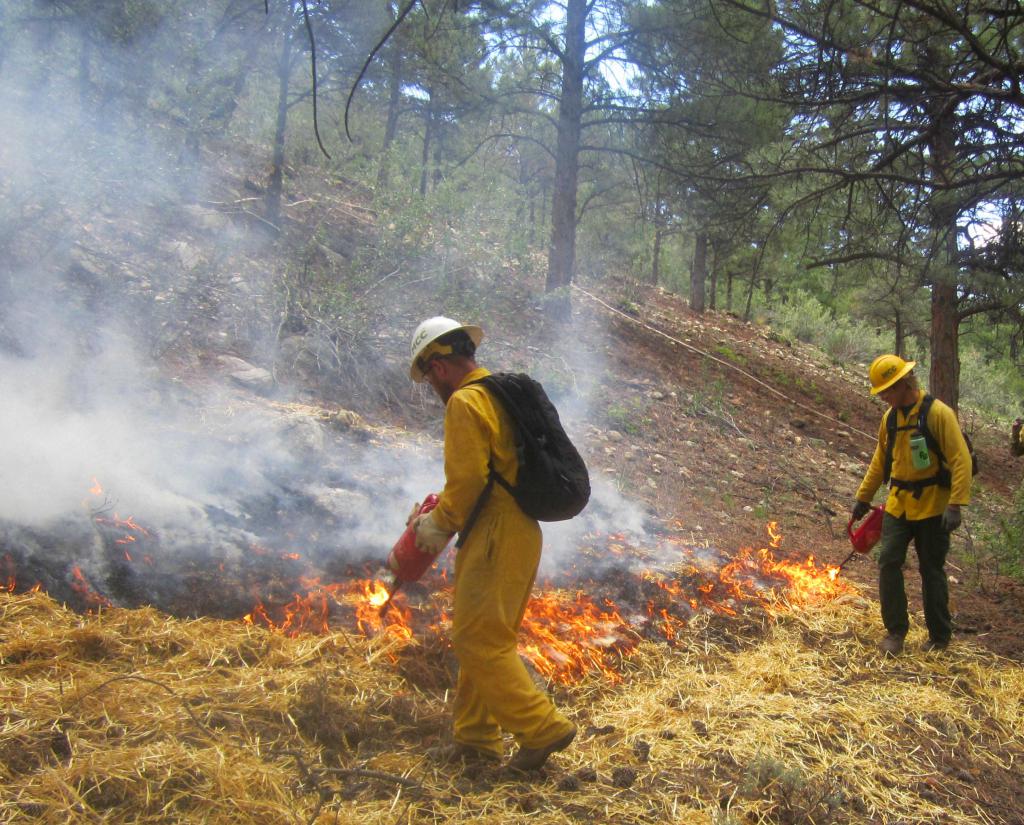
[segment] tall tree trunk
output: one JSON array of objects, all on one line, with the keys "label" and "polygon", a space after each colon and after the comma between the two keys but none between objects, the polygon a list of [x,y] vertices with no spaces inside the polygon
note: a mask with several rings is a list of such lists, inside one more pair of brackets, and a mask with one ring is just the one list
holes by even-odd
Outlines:
[{"label": "tall tree trunk", "polygon": [[664,231],[661,225],[660,219],[656,214],[655,221],[655,225],[654,240],[652,254],[652,259],[651,282],[653,286],[658,286],[660,279],[660,260],[662,241]]},{"label": "tall tree trunk", "polygon": [[718,249],[717,245],[711,244],[712,254],[712,261],[710,273],[710,277],[709,292],[710,296],[709,303],[709,308],[714,311],[717,307],[718,273]]},{"label": "tall tree trunk", "polygon": [[283,188],[283,168],[285,160],[285,144],[288,110],[288,91],[291,69],[291,59],[293,32],[288,26],[283,33],[283,40],[277,68],[278,86],[277,116],[273,144],[271,173],[266,195],[266,210],[267,220],[276,227],[279,226],[281,197]]},{"label": "tall tree trunk", "polygon": [[388,107],[377,179],[377,191],[382,192],[388,187],[390,180],[390,150],[397,134],[401,97],[402,75],[402,54],[398,48],[392,48],[387,64],[388,68],[389,88]]},{"label": "tall tree trunk", "polygon": [[958,406],[958,385],[959,369],[958,346],[958,329],[959,325],[957,291],[955,284],[935,283],[932,287],[931,310],[931,362],[929,382],[929,390],[931,394],[945,402],[955,410]]},{"label": "tall tree trunk", "polygon": [[705,312],[705,289],[707,270],[706,261],[707,257],[708,237],[707,232],[699,231],[695,239],[694,257],[691,268],[690,289],[690,307],[693,312],[701,313]]},{"label": "tall tree trunk", "polygon": [[[958,406],[959,363],[958,344],[960,315],[958,305],[957,284],[959,275],[956,220],[958,208],[954,193],[941,190],[932,197],[932,230],[942,241],[942,249],[936,257],[942,262],[936,269],[939,275],[933,278],[931,298],[931,360],[929,380],[929,392],[956,410]],[[953,169],[956,137],[952,104],[944,95],[929,102],[929,111],[934,127],[929,149],[934,176],[937,182],[949,183]],[[942,69],[945,52],[938,44],[929,43],[929,70]]]},{"label": "tall tree trunk", "polygon": [[906,357],[905,347],[906,347],[905,333],[902,312],[897,308],[894,321],[894,353],[902,357]]},{"label": "tall tree trunk", "polygon": [[[549,250],[546,288],[549,292],[569,285],[572,279],[575,254],[577,193],[582,110],[585,49],[585,30],[588,0],[568,0],[566,16],[564,57],[562,63],[562,85],[558,115],[555,163],[555,185],[552,202],[552,234]],[[555,317],[566,317],[570,309],[567,296],[559,306],[551,306]]]},{"label": "tall tree trunk", "polygon": [[419,190],[420,197],[424,197],[427,193],[427,186],[429,175],[429,165],[431,145],[433,136],[434,110],[434,100],[432,91],[428,90],[427,104],[424,108],[424,133],[421,156],[421,170]]},{"label": "tall tree trunk", "polygon": [[757,276],[756,272],[752,272],[750,278],[749,285],[747,290],[745,306],[743,317],[743,321],[750,321],[752,313],[752,298],[757,280]]}]

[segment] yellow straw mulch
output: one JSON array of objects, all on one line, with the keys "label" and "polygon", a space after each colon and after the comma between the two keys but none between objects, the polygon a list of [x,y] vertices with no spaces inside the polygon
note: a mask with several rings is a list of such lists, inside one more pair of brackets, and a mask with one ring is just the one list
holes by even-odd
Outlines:
[{"label": "yellow straw mulch", "polygon": [[856,596],[801,610],[751,611],[740,617],[698,615],[672,645],[645,642],[624,662],[622,683],[614,685],[598,677],[556,692],[556,701],[580,725],[578,740],[537,775],[512,775],[502,770],[434,764],[426,749],[448,738],[451,693],[444,686],[419,688],[401,677],[403,658],[431,657],[420,666],[446,668],[436,646],[405,648],[394,638],[365,639],[351,632],[291,638],[235,622],[170,619],[153,610],[106,610],[95,616],[77,616],[38,594],[0,595],[0,822],[87,823],[556,823],[1000,823],[1024,820],[1024,803],[1018,800],[1024,744],[1024,676],[1019,665],[962,642],[942,654],[918,652],[923,633],[915,627],[905,657],[883,660],[873,647],[881,633],[876,606]]}]

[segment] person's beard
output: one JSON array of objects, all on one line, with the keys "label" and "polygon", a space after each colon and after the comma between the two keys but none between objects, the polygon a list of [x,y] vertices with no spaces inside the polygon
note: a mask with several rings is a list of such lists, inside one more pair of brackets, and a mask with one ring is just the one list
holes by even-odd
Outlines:
[{"label": "person's beard", "polygon": [[454,392],[456,388],[448,385],[447,383],[443,385],[434,387],[436,393],[444,405],[446,406],[448,401]]}]

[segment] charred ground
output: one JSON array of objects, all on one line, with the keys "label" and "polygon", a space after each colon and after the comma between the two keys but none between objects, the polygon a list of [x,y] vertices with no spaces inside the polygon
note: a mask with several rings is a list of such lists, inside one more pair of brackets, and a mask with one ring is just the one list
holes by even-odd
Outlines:
[{"label": "charred ground", "polygon": [[[65,240],[42,262],[50,295],[76,310],[69,329],[84,351],[96,346],[95,320],[116,315],[134,330],[163,374],[175,387],[200,388],[223,379],[225,356],[242,358],[271,372],[275,399],[305,401],[335,413],[352,411],[369,422],[439,437],[441,410],[429,394],[409,383],[405,363],[408,333],[426,314],[445,313],[481,322],[489,332],[479,360],[493,369],[527,370],[541,379],[553,394],[585,399],[585,411],[568,419],[593,471],[643,503],[654,518],[691,531],[694,540],[729,550],[760,543],[766,522],[773,519],[786,537],[780,552],[837,564],[849,551],[845,528],[850,501],[869,460],[883,407],[865,393],[864,364],[835,364],[809,346],[718,310],[695,315],[680,296],[623,279],[577,280],[571,326],[551,324],[543,311],[542,278],[496,256],[493,268],[448,251],[444,267],[427,237],[411,248],[374,208],[371,192],[348,180],[290,169],[281,232],[271,232],[258,215],[263,182],[244,158],[221,164],[200,200],[128,188],[112,191],[98,209],[85,213],[69,201],[56,210],[24,209],[34,217],[12,235],[10,271],[40,266],[36,252],[56,236]],[[950,566],[957,633],[1017,659],[1024,655],[1024,588],[986,563],[982,536],[1005,510],[1024,473],[1024,463],[1009,456],[1005,434],[966,410],[961,415],[976,444],[981,468],[964,529],[955,534]],[[857,557],[843,571],[872,596],[875,578],[872,560]],[[17,352],[17,334],[0,315],[0,345]],[[18,291],[16,278],[1,284],[8,298]],[[916,573],[910,572],[908,591],[917,600]]]},{"label": "charred ground", "polygon": [[[337,821],[394,822],[397,787],[417,776],[416,816],[423,821],[730,821],[730,805],[761,822],[957,821],[962,810],[979,822],[1020,821],[1013,766],[1020,748],[1005,726],[1006,704],[979,661],[1000,669],[1006,661],[989,654],[881,665],[874,649],[877,619],[868,602],[855,599],[815,613],[699,615],[672,647],[661,642],[623,665],[624,682],[555,691],[582,726],[578,747],[529,780],[430,765],[423,749],[447,734],[452,661],[443,647],[411,648],[389,663],[389,640],[342,633],[291,638],[229,621],[177,621],[148,608],[71,615],[50,600],[19,592],[5,603],[0,656],[13,701],[0,751],[15,793],[11,821],[102,816],[114,821],[225,821]],[[96,209],[34,209],[10,245],[12,273],[42,267],[45,297],[75,310],[68,330],[80,350],[98,353],[97,321],[123,317],[157,367],[152,407],[191,399],[199,418],[204,389],[229,381],[221,405],[285,412],[304,405],[357,442],[362,423],[436,444],[443,412],[435,399],[407,381],[407,336],[421,318],[439,311],[483,324],[489,334],[479,360],[494,369],[530,371],[554,394],[593,472],[645,508],[650,519],[726,553],[763,545],[766,521],[776,521],[785,537],[778,554],[838,563],[850,549],[844,533],[850,499],[867,464],[882,409],[864,393],[864,365],[834,365],[814,349],[719,311],[696,316],[678,296],[623,280],[580,277],[570,327],[546,321],[541,278],[506,263],[483,267],[461,259],[441,268],[428,242],[387,258],[389,228],[364,189],[293,169],[281,233],[267,233],[253,196],[263,183],[243,164],[224,164],[201,203],[124,190]],[[1022,467],[1007,455],[1004,433],[972,421],[982,469],[966,527],[955,538],[951,568],[958,639],[972,639],[1003,657],[1021,658],[1021,587],[968,560],[978,522],[992,523],[1020,483]],[[355,508],[382,496],[379,488],[361,491],[349,461],[326,486],[346,489]],[[231,382],[225,359],[240,358],[270,374],[260,389]],[[843,572],[873,597],[874,564],[858,557]],[[17,329],[0,314],[0,347],[20,358]],[[244,512],[275,521],[282,498]],[[977,730],[933,703],[938,699],[980,721]],[[239,542],[237,581],[255,581]],[[8,299],[28,284],[13,275],[0,283]],[[216,566],[203,543],[195,557],[202,572]],[[66,240],[40,264],[36,256],[55,236]],[[304,464],[317,467],[316,439],[309,439]],[[209,597],[220,585],[204,572],[189,585],[201,579]],[[322,514],[307,501],[311,537]],[[917,600],[916,574],[910,570],[908,591]],[[877,715],[880,734],[864,726]],[[810,779],[793,779],[802,763]],[[160,766],[140,777],[139,764]]]}]

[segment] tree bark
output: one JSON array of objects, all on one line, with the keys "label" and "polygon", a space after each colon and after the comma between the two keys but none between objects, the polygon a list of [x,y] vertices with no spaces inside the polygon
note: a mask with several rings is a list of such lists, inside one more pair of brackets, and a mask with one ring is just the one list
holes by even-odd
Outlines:
[{"label": "tree bark", "polygon": [[[548,292],[567,286],[572,282],[575,252],[578,169],[582,116],[587,0],[568,0],[565,33],[565,50],[562,62],[562,86],[559,104],[555,166],[555,186],[552,201],[552,235],[549,250],[546,288]],[[569,311],[568,296],[564,305],[555,310],[555,315],[562,316]]]},{"label": "tree bark", "polygon": [[693,312],[701,313],[705,312],[705,289],[707,270],[706,261],[707,257],[708,237],[706,231],[699,231],[695,239],[694,257],[691,268],[690,291],[690,307]]},{"label": "tree bark", "polygon": [[419,192],[421,197],[426,197],[429,174],[430,153],[433,136],[434,110],[434,98],[432,90],[428,90],[427,104],[424,108],[424,133],[421,156],[421,170]]},{"label": "tree bark", "polygon": [[382,192],[388,187],[390,180],[390,149],[396,136],[400,110],[402,77],[402,56],[400,50],[396,48],[392,48],[388,61],[389,93],[387,114],[383,139],[380,164],[377,179],[377,191]]},{"label": "tree bark", "polygon": [[943,401],[956,410],[958,406],[958,385],[959,369],[958,346],[958,315],[956,286],[944,283],[935,283],[932,288],[931,311],[931,361],[929,387],[930,393]]},{"label": "tree bark", "polygon": [[[958,405],[959,359],[958,344],[960,318],[958,305],[957,282],[959,271],[959,255],[957,247],[957,206],[950,193],[943,193],[933,198],[932,229],[936,236],[944,240],[937,257],[942,263],[937,267],[938,277],[933,278],[931,298],[931,360],[929,380],[929,392],[957,411]],[[934,124],[930,145],[932,166],[936,180],[944,183],[949,182],[953,168],[956,136],[949,102],[942,98],[937,98],[929,104],[929,113]],[[932,65],[941,65],[937,53]]]},{"label": "tree bark", "polygon": [[283,188],[283,169],[285,157],[285,145],[288,111],[288,92],[291,70],[291,58],[293,34],[289,26],[283,33],[283,40],[277,68],[278,82],[278,93],[277,114],[272,154],[272,167],[266,195],[266,210],[267,220],[276,227],[279,226],[281,197]]},{"label": "tree bark", "polygon": [[651,282],[653,286],[658,286],[660,279],[660,260],[662,241],[664,231],[659,218],[656,218],[652,256]]},{"label": "tree bark", "polygon": [[718,267],[718,246],[712,243],[712,261],[710,275],[709,294],[709,308],[714,311],[717,307]]}]

